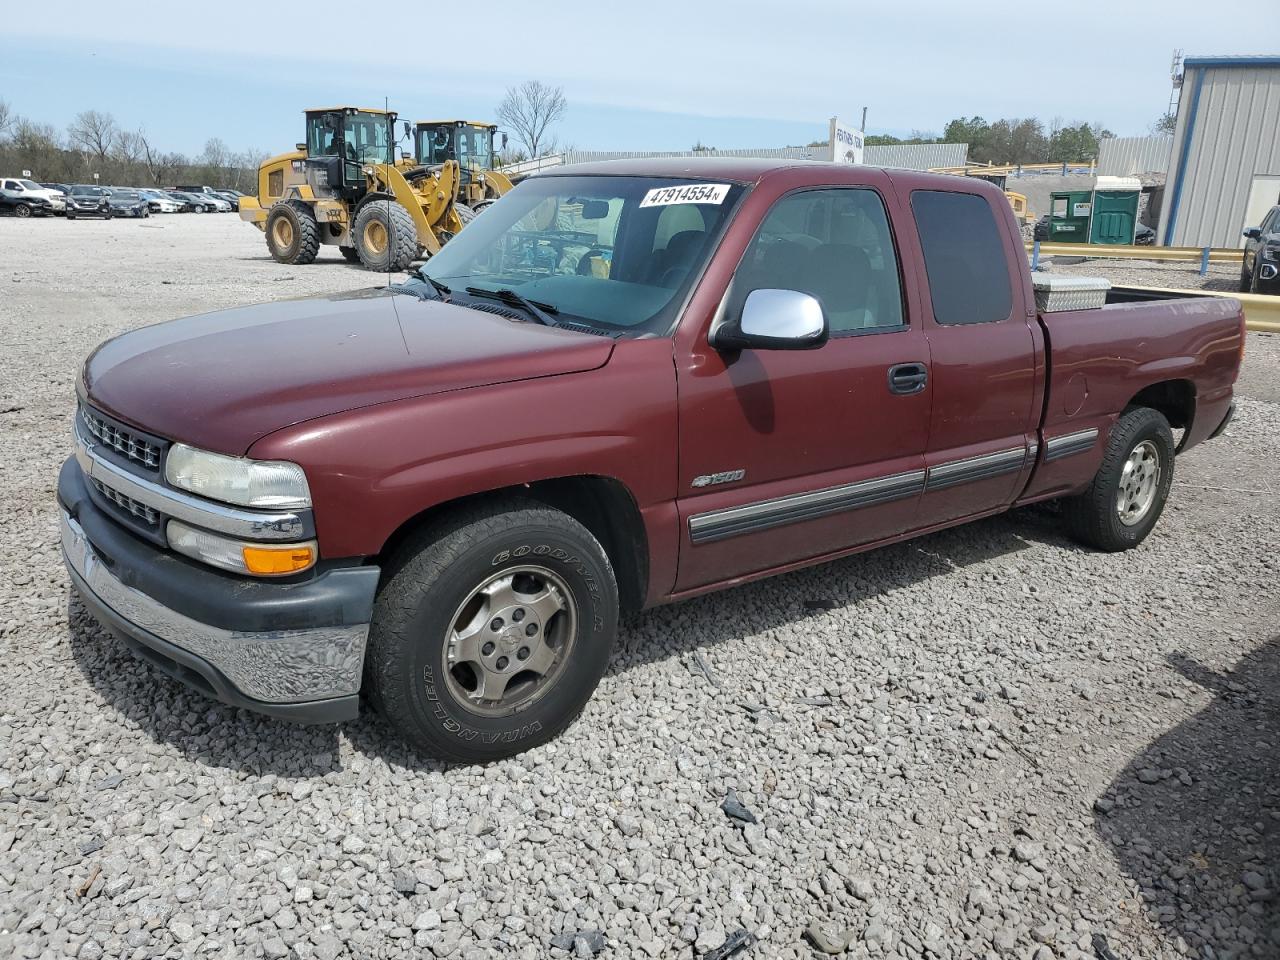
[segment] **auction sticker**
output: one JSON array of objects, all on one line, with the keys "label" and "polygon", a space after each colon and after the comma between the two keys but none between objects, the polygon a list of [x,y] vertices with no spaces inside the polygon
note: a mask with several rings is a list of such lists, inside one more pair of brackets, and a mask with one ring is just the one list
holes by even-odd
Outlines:
[{"label": "auction sticker", "polygon": [[652,189],[647,192],[639,205],[640,208],[678,204],[722,204],[730,188],[730,184],[686,184]]}]

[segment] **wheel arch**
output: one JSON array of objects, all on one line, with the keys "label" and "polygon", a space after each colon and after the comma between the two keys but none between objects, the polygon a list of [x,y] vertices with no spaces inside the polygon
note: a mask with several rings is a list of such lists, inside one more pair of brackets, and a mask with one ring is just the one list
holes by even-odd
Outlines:
[{"label": "wheel arch", "polygon": [[621,609],[624,614],[636,612],[643,606],[648,587],[649,561],[647,535],[637,502],[625,484],[614,478],[597,475],[573,475],[546,479],[469,494],[436,504],[408,518],[393,531],[382,546],[379,557],[384,563],[409,539],[453,510],[496,502],[513,496],[536,501],[567,514],[588,529],[602,545],[617,577]]},{"label": "wheel arch", "polygon": [[1124,408],[1145,407],[1159,411],[1169,422],[1170,426],[1184,430],[1184,439],[1190,432],[1190,428],[1194,420],[1196,405],[1196,388],[1191,380],[1178,378],[1159,381],[1145,386],[1130,399]]}]

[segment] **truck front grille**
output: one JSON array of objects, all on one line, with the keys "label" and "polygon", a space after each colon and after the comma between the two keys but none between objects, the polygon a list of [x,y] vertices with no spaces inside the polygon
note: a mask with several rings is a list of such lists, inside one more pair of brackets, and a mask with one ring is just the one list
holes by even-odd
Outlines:
[{"label": "truck front grille", "polygon": [[136,522],[140,522],[150,528],[154,529],[158,528],[160,515],[155,509],[120,492],[93,477],[88,477],[89,482],[98,493],[118,509],[131,516]]},{"label": "truck front grille", "polygon": [[162,453],[161,446],[144,437],[138,433],[108,420],[82,404],[80,410],[81,420],[89,434],[101,444],[126,458],[151,470],[158,470]]}]

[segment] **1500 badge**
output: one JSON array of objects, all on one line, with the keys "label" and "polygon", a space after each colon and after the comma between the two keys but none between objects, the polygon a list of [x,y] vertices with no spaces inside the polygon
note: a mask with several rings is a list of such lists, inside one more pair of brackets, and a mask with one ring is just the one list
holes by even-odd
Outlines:
[{"label": "1500 badge", "polygon": [[736,469],[707,475],[701,475],[694,478],[691,485],[696,488],[740,481],[745,477],[745,469]]}]

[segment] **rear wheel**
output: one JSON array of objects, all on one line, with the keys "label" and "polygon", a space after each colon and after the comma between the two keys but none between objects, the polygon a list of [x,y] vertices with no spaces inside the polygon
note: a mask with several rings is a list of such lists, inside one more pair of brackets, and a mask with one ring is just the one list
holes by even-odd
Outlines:
[{"label": "rear wheel", "polygon": [[1063,514],[1069,534],[1078,541],[1103,551],[1116,552],[1137,546],[1151,533],[1165,506],[1173,478],[1175,445],[1168,421],[1161,413],[1148,407],[1129,408],[1117,421],[1110,432],[1102,463],[1090,486],[1084,493],[1063,501]]},{"label": "rear wheel", "polygon": [[270,253],[277,262],[295,265],[311,264],[315,259],[320,245],[318,224],[311,208],[300,200],[287,200],[271,206],[266,223],[266,238]]},{"label": "rear wheel", "polygon": [[353,238],[360,261],[369,269],[380,272],[406,271],[412,263],[418,249],[416,228],[409,212],[397,202],[390,200],[371,200],[360,208],[353,225]]},{"label": "rear wheel", "polygon": [[341,254],[346,261],[350,263],[360,263],[360,257],[358,252],[354,247],[340,246],[339,249]]},{"label": "rear wheel", "polygon": [[366,660],[366,684],[379,709],[404,737],[433,755],[456,761],[484,762],[519,753],[556,737],[573,722],[592,694],[608,662],[616,628],[618,601],[614,574],[603,549],[591,533],[567,515],[532,501],[513,500],[458,514],[406,544],[389,568],[392,572],[376,601]]}]

